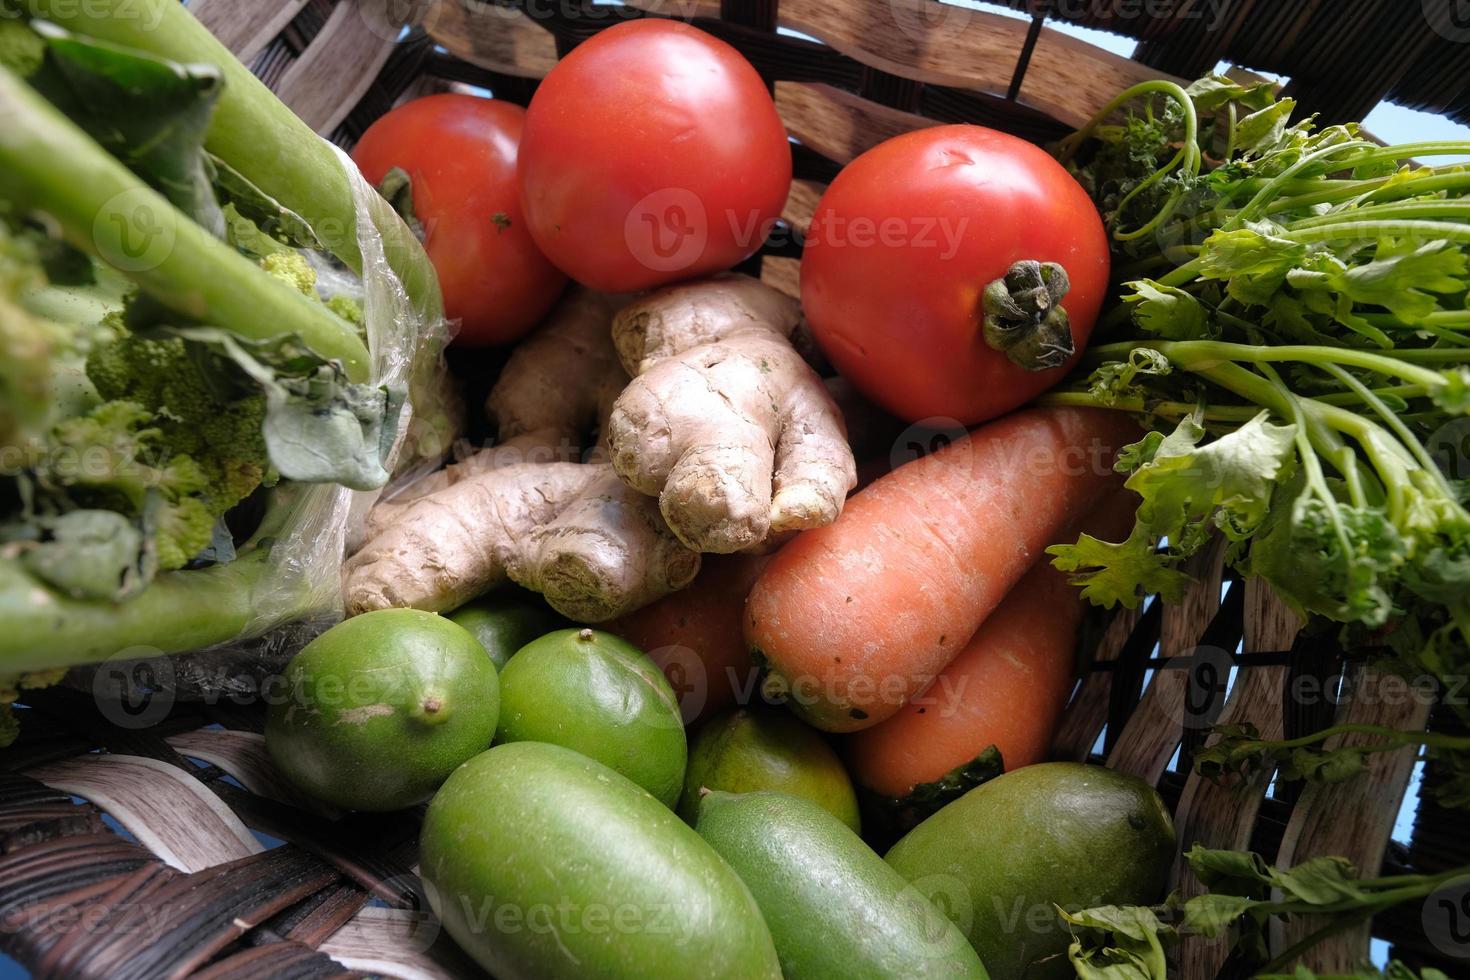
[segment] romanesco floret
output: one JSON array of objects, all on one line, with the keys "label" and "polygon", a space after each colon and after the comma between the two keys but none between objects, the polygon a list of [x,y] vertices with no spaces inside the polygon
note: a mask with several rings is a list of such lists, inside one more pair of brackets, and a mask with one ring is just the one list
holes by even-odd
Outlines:
[{"label": "romanesco floret", "polygon": [[214,516],[220,516],[260,486],[273,480],[262,430],[266,407],[264,395],[258,391],[220,392],[229,385],[208,376],[206,366],[213,355],[199,346],[179,338],[151,339],[125,334],[112,343],[95,349],[88,360],[87,374],[103,398],[134,402],[150,412],[161,435],[158,443],[165,457],[188,456],[200,467],[208,486],[202,491]]},{"label": "romanesco floret", "polygon": [[293,250],[286,250],[268,255],[260,260],[260,264],[263,269],[304,295],[316,298],[316,272],[301,253]]},{"label": "romanesco floret", "polygon": [[86,415],[61,422],[54,428],[41,472],[48,485],[66,488],[74,504],[104,508],[136,518],[151,513],[159,569],[167,570],[181,567],[210,544],[216,519],[224,512],[216,509],[213,482],[205,469],[192,457],[168,453],[162,429],[154,425],[155,414],[134,401],[107,401]]},{"label": "romanesco floret", "polygon": [[184,497],[162,507],[158,516],[155,531],[155,549],[159,568],[164,570],[181,568],[207,548],[212,540],[217,518],[199,497]]},{"label": "romanesco floret", "polygon": [[329,310],[359,329],[360,333],[365,326],[365,318],[362,308],[358,302],[350,297],[342,294],[338,294],[327,299],[325,304]]}]

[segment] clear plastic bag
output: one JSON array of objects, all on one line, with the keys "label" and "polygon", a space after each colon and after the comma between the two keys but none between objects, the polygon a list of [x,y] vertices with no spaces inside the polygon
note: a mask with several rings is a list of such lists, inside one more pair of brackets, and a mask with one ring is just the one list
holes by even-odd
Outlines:
[{"label": "clear plastic bag", "polygon": [[[91,691],[101,703],[134,703],[140,698],[239,700],[261,693],[300,647],[343,617],[341,566],[348,549],[361,537],[369,511],[383,491],[356,491],[332,484],[295,484],[278,486],[270,524],[256,536],[270,538],[266,571],[256,579],[248,622],[236,637],[214,646],[161,657],[157,649],[130,646],[100,664],[72,670],[67,683]],[[361,300],[372,367],[371,381],[400,396],[403,404],[387,465],[390,472],[407,474],[438,467],[456,434],[456,409],[442,355],[450,335],[448,321],[415,305],[385,255],[378,224],[401,220],[341,151],[337,151],[353,187],[356,210],[356,238],[362,257]]]}]

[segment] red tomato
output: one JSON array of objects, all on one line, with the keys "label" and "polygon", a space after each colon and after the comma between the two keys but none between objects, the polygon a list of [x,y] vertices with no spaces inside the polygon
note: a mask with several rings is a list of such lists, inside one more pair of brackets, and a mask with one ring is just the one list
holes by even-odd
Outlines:
[{"label": "red tomato", "polygon": [[626,22],[598,33],[561,60],[540,84],[528,110],[519,166],[523,206],[537,244],[568,276],[592,288],[612,292],[632,291],[728,269],[757,251],[785,202],[791,181],[791,157],[784,126],[759,75],[734,48],[684,23],[648,19]]},{"label": "red tomato", "polygon": [[[1064,168],[1037,146],[978,126],[952,125],[909,132],[872,148],[843,169],[820,200],[812,221],[801,265],[802,301],[813,331],[834,366],[863,393],[904,420],[951,419],[971,426],[1009,411],[1060,381],[1084,348],[1105,297],[1109,278],[1109,242],[1099,215],[1088,196]],[[1067,313],[1075,355],[1047,344],[1048,358],[1023,357],[1024,345],[1010,349],[1033,365],[1062,362],[1051,368],[1030,371],[987,343],[982,297],[987,287],[1024,259],[1061,265],[1071,284],[1059,306]],[[1024,324],[1007,338],[1041,336]]]},{"label": "red tomato", "polygon": [[437,94],[406,103],[381,117],[363,134],[352,155],[366,179],[377,185],[392,167],[402,168],[411,178],[415,214],[425,229],[425,248],[441,283],[447,317],[462,321],[454,343],[469,346],[502,345],[518,339],[541,319],[560,294],[566,279],[536,247],[521,213],[515,163],[526,112],[512,103],[458,94]]}]

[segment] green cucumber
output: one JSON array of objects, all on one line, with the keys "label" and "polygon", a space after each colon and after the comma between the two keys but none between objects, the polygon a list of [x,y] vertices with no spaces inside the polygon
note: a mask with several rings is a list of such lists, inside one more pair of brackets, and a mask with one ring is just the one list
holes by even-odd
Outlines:
[{"label": "green cucumber", "polygon": [[645,791],[612,770],[569,749],[545,743],[522,742],[494,747],[457,769],[430,804],[421,836],[421,871],[430,905],[456,942],[498,980],[593,977],[605,980],[702,977],[736,980],[780,980],[780,967],[771,937],[753,897],[734,871],[684,822]]},{"label": "green cucumber", "polygon": [[815,802],[780,793],[760,792],[737,794],[710,791],[701,802],[696,830],[740,875],[754,895],[769,925],[786,980],[905,980],[909,978],[987,978],[986,970],[964,935],[931,902],[877,855],[845,824]]}]

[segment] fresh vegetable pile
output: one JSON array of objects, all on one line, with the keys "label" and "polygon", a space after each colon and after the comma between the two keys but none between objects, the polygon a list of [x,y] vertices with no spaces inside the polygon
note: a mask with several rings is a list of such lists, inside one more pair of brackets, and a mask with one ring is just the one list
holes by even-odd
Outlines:
[{"label": "fresh vegetable pile", "polygon": [[[1470,167],[1409,167],[1408,158],[1470,153],[1460,142],[1381,148],[1350,125],[1317,130],[1266,84],[1151,82],[1124,93],[1055,153],[976,126],[935,126],[885,141],[844,168],[815,208],[797,298],[733,269],[757,252],[791,191],[791,148],[765,82],[735,49],[683,23],[640,18],[597,32],[556,65],[526,109],[452,92],[399,105],[370,128],[345,166],[171,0],[154,0],[158,31],[81,10],[62,23],[0,16],[0,606],[7,703],[55,669],[141,643],[169,652],[224,642],[323,611],[324,592],[350,616],[296,651],[266,718],[264,753],[322,818],[425,805],[419,865],[431,908],[461,950],[494,977],[1165,979],[1174,942],[1228,936],[1240,971],[1292,969],[1316,941],[1465,874],[1372,876],[1328,855],[1288,867],[1178,839],[1164,798],[1142,778],[1052,755],[1076,680],[1088,609],[1182,595],[1186,561],[1223,536],[1233,564],[1351,643],[1447,683],[1470,669],[1470,478],[1443,458],[1470,426]],[[1281,781],[1351,779],[1374,752],[1426,746],[1450,772],[1442,803],[1470,801],[1470,739],[1392,730],[1367,747],[1323,748],[1352,725],[1273,742],[1244,726],[1216,731],[1193,759],[1207,778],[1272,769]],[[487,443],[441,468],[447,424],[434,379],[441,313],[438,281],[464,347],[517,344],[482,384]],[[1276,918],[1327,916],[1307,942],[1272,949]],[[345,558],[350,491],[375,491],[402,475],[372,507]],[[1184,865],[1206,889],[1185,902],[1164,890]]]}]

